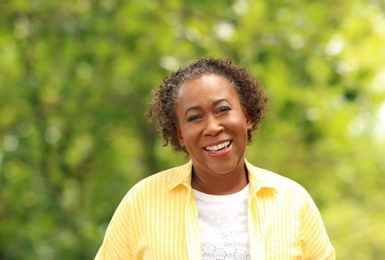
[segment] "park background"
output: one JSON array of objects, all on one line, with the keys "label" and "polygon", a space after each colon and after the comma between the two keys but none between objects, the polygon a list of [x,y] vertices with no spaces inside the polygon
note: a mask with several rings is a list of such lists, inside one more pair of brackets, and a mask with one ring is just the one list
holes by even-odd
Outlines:
[{"label": "park background", "polygon": [[132,185],[155,172],[186,162],[185,155],[175,153],[159,139],[153,126],[148,124],[144,114],[153,89],[159,86],[164,76],[181,66],[207,55],[232,59],[252,72],[261,82],[270,98],[269,110],[247,153],[247,159],[257,166],[271,170],[301,183],[309,192],[318,206],[339,259],[385,259],[385,6],[383,0],[328,0],[320,1],[290,0],[190,0],[144,0],[138,1],[106,0],[95,1],[87,0],[2,0],[0,4],[0,259],[92,259],[100,246],[108,223],[119,202]]}]

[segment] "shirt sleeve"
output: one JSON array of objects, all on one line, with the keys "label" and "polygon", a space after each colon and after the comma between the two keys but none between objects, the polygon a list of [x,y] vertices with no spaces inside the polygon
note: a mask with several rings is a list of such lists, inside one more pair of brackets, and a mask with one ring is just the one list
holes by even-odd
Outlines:
[{"label": "shirt sleeve", "polygon": [[124,199],[115,212],[108,227],[102,244],[94,260],[123,259],[133,259],[133,250],[130,246],[133,245],[133,239],[132,230],[129,226],[132,224],[131,220],[131,213],[127,204]]},{"label": "shirt sleeve", "polygon": [[301,216],[302,220],[300,233],[302,246],[304,259],[318,259],[316,260],[325,259],[331,260],[335,259],[335,251],[330,241],[320,214],[315,204],[309,194],[306,193],[305,202],[304,206],[302,209]]}]

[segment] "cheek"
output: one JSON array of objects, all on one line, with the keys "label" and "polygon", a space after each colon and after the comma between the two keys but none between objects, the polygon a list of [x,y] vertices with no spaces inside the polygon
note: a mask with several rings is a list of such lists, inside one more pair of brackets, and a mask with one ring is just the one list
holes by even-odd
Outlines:
[{"label": "cheek", "polygon": [[198,128],[194,126],[189,126],[181,129],[181,132],[185,147],[186,146],[190,146],[188,145],[196,144],[198,139],[199,139],[199,132],[200,132]]},{"label": "cheek", "polygon": [[248,123],[245,122],[244,119],[234,119],[230,121],[229,121],[227,125],[229,129],[230,130],[236,134],[238,136],[245,139],[246,141],[248,138],[248,132],[251,128]]},{"label": "cheek", "polygon": [[246,118],[242,116],[237,116],[239,117],[235,117],[229,118],[228,123],[228,125],[230,125],[234,128],[236,128],[240,130],[242,129],[245,130],[245,129],[247,130],[249,129],[249,125],[251,126]]},{"label": "cheek", "polygon": [[186,127],[182,129],[182,135],[185,140],[185,141],[189,141],[190,139],[194,138],[194,127]]}]

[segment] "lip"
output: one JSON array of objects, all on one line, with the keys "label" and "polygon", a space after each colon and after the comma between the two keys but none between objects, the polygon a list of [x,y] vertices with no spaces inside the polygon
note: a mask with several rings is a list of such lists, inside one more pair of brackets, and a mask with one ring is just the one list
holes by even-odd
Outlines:
[{"label": "lip", "polygon": [[[224,156],[228,154],[232,146],[232,140],[223,140],[213,143],[210,144],[202,148],[204,152],[206,152],[209,156],[214,157],[220,157]],[[226,147],[218,151],[209,151],[204,148],[206,147],[215,146],[221,144],[222,144],[226,142],[230,142],[230,144]]]}]

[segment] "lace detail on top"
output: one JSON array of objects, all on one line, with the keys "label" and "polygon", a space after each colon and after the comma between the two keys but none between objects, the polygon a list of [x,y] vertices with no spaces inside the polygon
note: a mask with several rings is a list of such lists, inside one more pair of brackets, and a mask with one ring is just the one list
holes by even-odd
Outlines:
[{"label": "lace detail on top", "polygon": [[207,194],[194,190],[194,193],[197,204],[199,221],[201,229],[201,254],[203,260],[230,259],[250,259],[248,243],[247,218],[247,202],[249,190],[249,186],[246,186],[243,190],[234,194],[220,196]]}]

